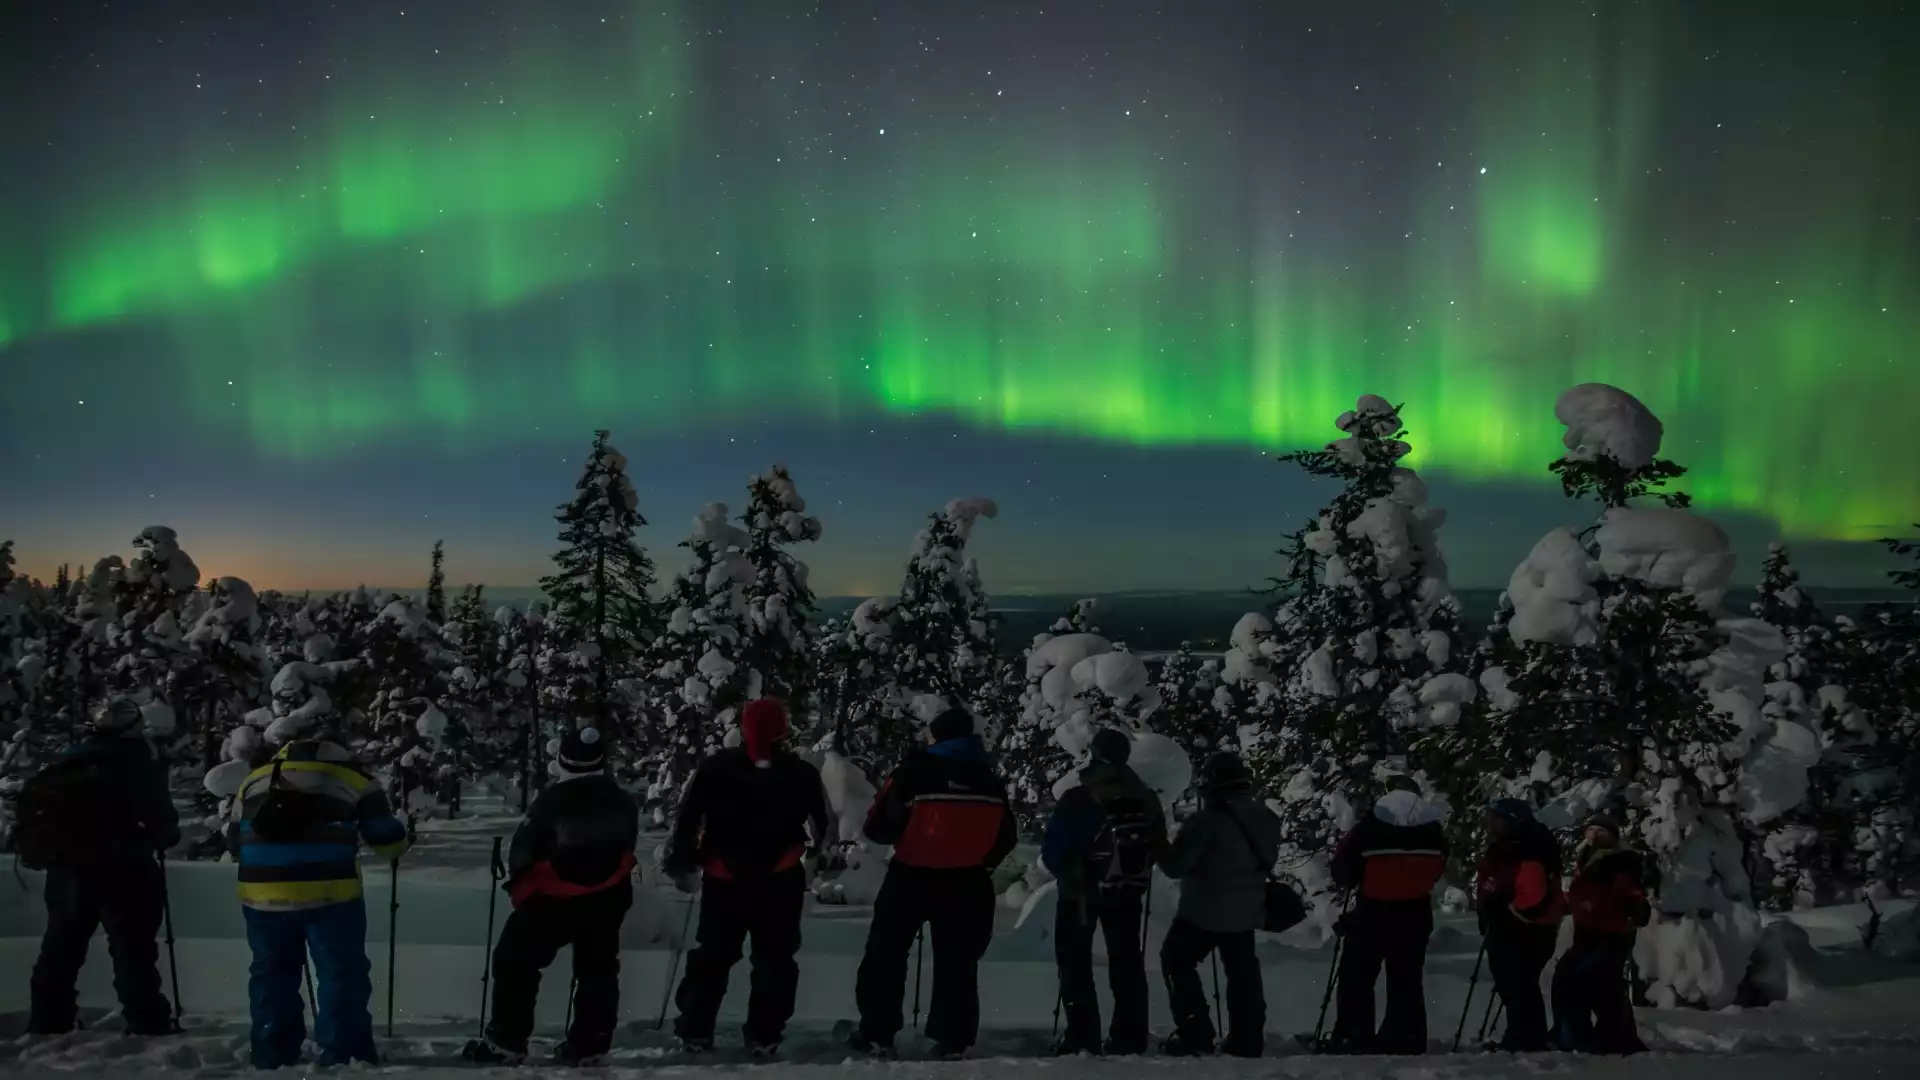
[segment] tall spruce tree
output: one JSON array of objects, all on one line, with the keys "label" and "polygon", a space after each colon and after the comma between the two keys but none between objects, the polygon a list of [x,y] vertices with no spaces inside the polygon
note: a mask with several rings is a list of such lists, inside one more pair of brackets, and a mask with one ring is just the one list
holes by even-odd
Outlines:
[{"label": "tall spruce tree", "polygon": [[856,667],[872,673],[854,713],[862,730],[852,738],[851,753],[865,753],[891,765],[911,747],[939,705],[977,710],[997,669],[991,608],[976,566],[965,551],[975,522],[998,512],[990,499],[957,499],[929,517],[928,523],[917,535],[897,601],[865,605],[855,614],[853,633],[864,653]]},{"label": "tall spruce tree", "polygon": [[[1733,1001],[1761,936],[1746,859],[1754,833],[1801,801],[1818,742],[1805,727],[1766,715],[1765,673],[1785,652],[1778,633],[1761,620],[1728,618],[1719,607],[1734,568],[1730,543],[1719,526],[1690,512],[1687,495],[1662,489],[1686,470],[1657,456],[1664,429],[1643,404],[1616,388],[1591,384],[1569,390],[1556,404],[1569,452],[1551,465],[1569,496],[1599,502],[1599,520],[1579,533],[1562,527],[1541,539],[1510,581],[1512,658],[1482,672],[1492,711],[1487,726],[1510,725],[1501,762],[1484,755],[1472,764],[1514,788],[1545,789],[1554,816],[1572,823],[1592,809],[1607,809],[1626,821],[1628,839],[1651,853],[1661,882],[1655,896],[1655,920],[1640,936],[1635,956],[1650,1001],[1718,1007]],[[1701,979],[1699,953],[1724,977]]]},{"label": "tall spruce tree", "polygon": [[448,609],[445,587],[444,560],[444,541],[436,540],[431,551],[431,566],[425,601],[428,618],[437,625],[446,626],[448,619]]},{"label": "tall spruce tree", "polygon": [[668,598],[673,607],[663,632],[656,641],[646,679],[650,721],[645,753],[637,757],[629,773],[648,784],[648,805],[656,811],[674,802],[699,761],[724,745],[740,706],[763,692],[762,674],[747,662],[751,628],[747,590],[757,578],[746,553],[750,534],[729,524],[725,504],[707,504],[695,520],[693,533],[683,544],[691,555],[687,568],[677,575]]},{"label": "tall spruce tree", "polygon": [[1858,773],[1859,755],[1874,735],[1864,713],[1851,702],[1844,687],[1836,630],[1801,584],[1786,547],[1776,542],[1769,547],[1752,613],[1781,633],[1786,653],[1768,672],[1766,711],[1770,718],[1802,724],[1820,735],[1821,757],[1810,769],[1807,798],[1767,826],[1760,853],[1767,871],[1760,883],[1762,900],[1772,910],[1785,911],[1834,900],[1859,883],[1854,854],[1852,782]]},{"label": "tall spruce tree", "polygon": [[746,591],[748,622],[744,661],[761,676],[761,693],[787,702],[796,728],[812,728],[817,720],[811,715],[814,638],[815,599],[808,582],[808,567],[790,550],[790,546],[820,539],[820,520],[805,513],[806,506],[784,465],[775,465],[750,480],[749,502],[740,519],[748,537],[744,553],[754,576]]},{"label": "tall spruce tree", "polygon": [[1856,791],[1854,845],[1867,888],[1876,893],[1896,892],[1920,870],[1920,756],[1920,537],[1882,540],[1891,555],[1909,561],[1888,573],[1890,581],[1910,594],[1910,599],[1872,604],[1862,612],[1845,641],[1841,657],[1847,685],[1859,709],[1872,719],[1874,739],[1860,754],[1852,787]]},{"label": "tall spruce tree", "polygon": [[593,723],[610,739],[632,739],[636,726],[625,696],[616,692],[616,684],[626,677],[659,632],[660,616],[651,593],[655,580],[654,565],[633,534],[647,523],[638,510],[637,494],[626,472],[628,460],[610,444],[608,431],[599,430],[572,498],[557,510],[562,548],[553,556],[556,572],[542,579],[541,586],[552,607],[547,629],[549,687],[567,717],[578,727]]},{"label": "tall spruce tree", "polygon": [[1445,514],[1427,507],[1426,485],[1400,462],[1410,450],[1397,406],[1370,394],[1335,422],[1344,435],[1321,450],[1285,454],[1280,460],[1343,485],[1333,501],[1296,537],[1283,578],[1290,596],[1277,610],[1269,641],[1249,641],[1261,662],[1287,661],[1270,667],[1276,689],[1267,693],[1273,711],[1252,717],[1259,736],[1246,750],[1257,776],[1272,778],[1286,843],[1300,852],[1326,852],[1357,813],[1364,812],[1384,773],[1409,770],[1415,739],[1430,728],[1451,726],[1476,693],[1456,644],[1458,611],[1436,535]]}]

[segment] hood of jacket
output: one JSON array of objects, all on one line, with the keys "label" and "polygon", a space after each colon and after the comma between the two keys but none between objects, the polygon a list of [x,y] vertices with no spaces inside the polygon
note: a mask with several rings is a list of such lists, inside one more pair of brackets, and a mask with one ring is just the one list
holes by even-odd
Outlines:
[{"label": "hood of jacket", "polygon": [[1373,808],[1373,816],[1385,824],[1407,827],[1438,823],[1444,819],[1444,809],[1440,804],[1409,791],[1400,790],[1387,793],[1377,800]]},{"label": "hood of jacket", "polygon": [[970,734],[940,741],[927,747],[925,752],[933,756],[964,761],[986,761],[989,757],[982,737],[976,734]]}]

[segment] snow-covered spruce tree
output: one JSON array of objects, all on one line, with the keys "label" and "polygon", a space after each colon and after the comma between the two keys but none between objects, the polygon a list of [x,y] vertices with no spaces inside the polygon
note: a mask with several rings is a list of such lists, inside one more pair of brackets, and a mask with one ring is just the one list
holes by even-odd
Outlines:
[{"label": "snow-covered spruce tree", "polygon": [[[1052,784],[1071,764],[1071,756],[1054,738],[1057,729],[1066,716],[1060,711],[1074,690],[1067,678],[1072,664],[1092,653],[1110,651],[1112,646],[1098,628],[1099,606],[1096,598],[1075,601],[1046,631],[1036,635],[1024,654],[1022,668],[1023,684],[1014,723],[1000,732],[995,746],[998,764],[1006,780],[1011,804],[1027,833],[1039,831],[1052,804]],[[1054,670],[1061,670],[1054,683],[1058,692],[1050,700],[1041,684]],[[1048,649],[1050,641],[1068,637],[1075,641]]]},{"label": "snow-covered spruce tree", "polygon": [[[864,651],[857,666],[872,673],[849,721],[858,727],[845,753],[869,756],[888,768],[907,752],[939,706],[954,705],[976,711],[996,671],[993,619],[976,564],[965,552],[975,522],[998,512],[991,499],[970,498],[951,501],[917,533],[898,598],[890,603],[869,601],[855,612],[853,632]],[[883,631],[872,624],[883,619]]]},{"label": "snow-covered spruce tree", "polygon": [[1862,747],[1849,785],[1855,803],[1854,844],[1859,868],[1870,894],[1884,896],[1901,892],[1920,871],[1920,755],[1920,539],[1885,539],[1883,543],[1894,556],[1917,560],[1888,573],[1894,584],[1914,595],[1914,600],[1870,605],[1843,637],[1842,662],[1854,704],[1872,723],[1873,741]]},{"label": "snow-covered spruce tree", "polygon": [[1268,641],[1249,640],[1275,679],[1274,706],[1266,729],[1242,738],[1257,776],[1273,780],[1286,846],[1308,858],[1298,873],[1302,883],[1320,892],[1324,854],[1369,802],[1384,773],[1408,770],[1415,739],[1431,728],[1451,726],[1476,695],[1458,641],[1458,611],[1436,535],[1445,513],[1428,507],[1425,484],[1399,461],[1410,451],[1397,407],[1368,394],[1335,422],[1344,435],[1321,450],[1288,454],[1279,459],[1343,484],[1340,492],[1300,535],[1285,576],[1291,596],[1279,606]]},{"label": "snow-covered spruce tree", "polygon": [[1851,789],[1862,751],[1875,737],[1865,713],[1850,701],[1844,685],[1837,631],[1802,587],[1785,545],[1770,544],[1752,614],[1773,626],[1782,636],[1786,655],[1767,671],[1765,714],[1772,720],[1789,720],[1813,730],[1820,737],[1821,757],[1810,769],[1807,797],[1767,826],[1760,853],[1765,871],[1758,891],[1768,908],[1781,912],[1841,899],[1861,883],[1854,860],[1854,802]]},{"label": "snow-covered spruce tree", "polygon": [[18,665],[26,655],[31,623],[29,603],[30,583],[18,578],[14,571],[13,540],[0,541],[0,742],[9,741],[20,725],[31,691],[24,683]]},{"label": "snow-covered spruce tree", "polygon": [[658,813],[675,803],[685,782],[702,758],[720,748],[734,728],[738,707],[763,693],[762,675],[746,661],[751,627],[747,591],[756,578],[746,552],[750,534],[730,524],[726,505],[712,502],[695,518],[693,535],[681,543],[691,555],[689,564],[675,579],[667,601],[673,606],[663,633],[656,639],[645,681],[649,713],[644,753],[633,758],[630,778],[647,783],[647,805]]},{"label": "snow-covered spruce tree", "polygon": [[633,534],[647,523],[638,510],[637,494],[626,472],[627,459],[609,443],[607,430],[597,431],[573,498],[557,510],[562,548],[553,557],[557,570],[541,580],[542,589],[552,605],[546,628],[547,661],[543,680],[559,715],[579,726],[593,723],[614,742],[631,737],[636,723],[615,686],[631,672],[659,632],[660,614],[650,593],[655,581],[654,565]]},{"label": "snow-covered spruce tree", "polygon": [[262,630],[257,597],[249,583],[236,577],[221,577],[207,587],[211,606],[197,618],[185,638],[199,658],[193,678],[202,743],[201,762],[210,770],[220,762],[222,745],[230,740],[233,729],[246,725],[246,718],[265,702],[271,675],[263,651],[257,640]]},{"label": "snow-covered spruce tree", "polygon": [[512,693],[504,680],[509,670],[502,629],[486,606],[483,585],[469,585],[450,608],[445,634],[459,657],[449,679],[446,709],[450,717],[444,745],[451,769],[462,779],[474,779],[503,770],[516,771],[515,749],[519,739]]},{"label": "snow-covered spruce tree", "polygon": [[364,652],[360,658],[374,687],[361,752],[371,760],[398,763],[395,794],[402,802],[410,801],[413,792],[428,785],[434,753],[444,747],[449,720],[441,703],[447,698],[448,680],[456,661],[438,626],[427,618],[423,606],[409,598],[393,594],[364,632]]},{"label": "snow-covered spruce tree", "polygon": [[427,616],[436,625],[447,625],[448,609],[445,587],[444,560],[444,541],[436,540],[431,551],[431,566],[425,601]]},{"label": "snow-covered spruce tree", "polygon": [[745,592],[749,618],[743,660],[761,676],[761,693],[787,702],[796,728],[811,729],[818,721],[811,715],[815,604],[806,564],[789,550],[791,545],[818,540],[822,532],[819,519],[805,514],[806,506],[784,465],[776,465],[750,479],[748,504],[740,519],[747,535],[745,555],[754,575]]},{"label": "snow-covered spruce tree", "polygon": [[1219,684],[1219,665],[1213,660],[1202,661],[1194,653],[1192,643],[1183,641],[1175,652],[1162,663],[1156,682],[1161,702],[1154,719],[1157,730],[1178,742],[1187,753],[1195,769],[1211,753],[1232,743],[1234,734],[1215,706],[1214,697]]},{"label": "snow-covered spruce tree", "polygon": [[[1686,495],[1659,490],[1685,470],[1658,455],[1663,426],[1637,399],[1612,387],[1589,383],[1570,390],[1555,404],[1569,452],[1551,465],[1570,498],[1594,498],[1603,508],[1598,522],[1578,534],[1563,527],[1544,536],[1509,581],[1515,659],[1487,667],[1480,680],[1489,695],[1489,729],[1508,724],[1505,762],[1484,761],[1514,791],[1545,788],[1552,796],[1541,819],[1568,827],[1601,808],[1625,818],[1629,835],[1650,852],[1658,871],[1655,920],[1638,938],[1635,958],[1647,995],[1655,1003],[1722,1006],[1736,999],[1761,935],[1744,856],[1751,834],[1802,801],[1818,741],[1804,726],[1765,714],[1767,669],[1785,654],[1779,633],[1760,619],[1723,617],[1719,607],[1735,563],[1727,537],[1717,525],[1690,512]],[[1650,495],[1664,506],[1635,505]]]}]

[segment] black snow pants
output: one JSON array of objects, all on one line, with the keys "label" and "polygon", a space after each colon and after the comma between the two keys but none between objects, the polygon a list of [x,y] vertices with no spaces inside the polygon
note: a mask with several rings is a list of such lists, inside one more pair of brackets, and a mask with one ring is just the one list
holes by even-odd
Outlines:
[{"label": "black snow pants", "polygon": [[1183,919],[1176,919],[1168,929],[1160,955],[1175,1025],[1182,1042],[1194,1051],[1204,1052],[1214,1046],[1216,1035],[1198,965],[1215,951],[1226,978],[1227,1020],[1230,1033],[1222,1047],[1230,1056],[1257,1057],[1263,1053],[1266,1012],[1261,969],[1255,952],[1254,931],[1222,932],[1207,931]]},{"label": "black snow pants", "polygon": [[[1426,1052],[1427,1029],[1423,980],[1424,959],[1433,924],[1430,902],[1423,898],[1404,902],[1359,901],[1352,910],[1337,975],[1337,1018],[1333,1037],[1337,1046],[1383,1053],[1417,1054]],[[1385,967],[1386,1007],[1383,1021],[1375,1033],[1375,981]]]},{"label": "black snow pants", "polygon": [[795,958],[801,943],[801,926],[806,880],[805,870],[797,866],[771,875],[740,881],[706,876],[703,881],[695,948],[688,953],[685,974],[675,995],[679,1014],[674,1028],[681,1039],[710,1041],[733,967],[741,958],[744,944],[751,935],[751,983],[747,1019],[742,1031],[749,1046],[778,1045],[794,1009],[800,969]]},{"label": "black snow pants", "polygon": [[44,882],[47,924],[39,956],[30,977],[30,1033],[57,1034],[71,1031],[77,1019],[77,979],[96,928],[104,927],[114,972],[114,984],[130,1034],[169,1034],[173,1026],[171,1007],[163,993],[158,964],[158,934],[163,918],[166,885],[158,862],[146,862],[49,869]]},{"label": "black snow pants", "polygon": [[1124,1055],[1145,1053],[1149,1042],[1148,985],[1142,939],[1143,903],[1142,894],[1110,895],[1064,900],[1056,907],[1055,948],[1065,1034],[1061,1049],[1065,1053],[1100,1052],[1100,1005],[1095,984],[1093,947],[1096,928],[1104,935],[1108,964],[1108,979],[1115,1005],[1106,1051]]},{"label": "black snow pants", "polygon": [[524,1054],[534,1026],[535,1007],[543,972],[551,965],[562,947],[572,947],[573,1019],[567,1035],[568,1048],[580,1055],[604,1054],[610,1047],[617,1022],[619,998],[619,939],[621,925],[633,901],[633,886],[625,879],[610,888],[574,897],[533,896],[509,915],[493,954],[493,1014],[485,1034],[497,1046]]},{"label": "black snow pants", "polygon": [[1503,1005],[1506,1017],[1505,1035],[1500,1042],[1503,1049],[1515,1052],[1536,1052],[1550,1049],[1547,1011],[1540,984],[1541,976],[1557,945],[1558,925],[1541,925],[1523,921],[1504,910],[1491,912],[1485,938],[1486,960],[1495,991]]},{"label": "black snow pants", "polygon": [[1576,926],[1572,943],[1556,967],[1552,988],[1557,1042],[1562,1049],[1588,1053],[1627,1054],[1646,1050],[1636,1031],[1625,968],[1633,948],[1633,934],[1613,934],[1588,930]]},{"label": "black snow pants", "polygon": [[903,1011],[910,954],[923,924],[930,929],[934,973],[925,1034],[943,1047],[958,1050],[973,1046],[979,1024],[978,965],[992,939],[995,899],[990,872],[983,868],[925,869],[892,863],[876,900],[865,952],[858,970],[855,993],[860,1016],[860,1034],[879,1043],[889,1043],[904,1024]]}]

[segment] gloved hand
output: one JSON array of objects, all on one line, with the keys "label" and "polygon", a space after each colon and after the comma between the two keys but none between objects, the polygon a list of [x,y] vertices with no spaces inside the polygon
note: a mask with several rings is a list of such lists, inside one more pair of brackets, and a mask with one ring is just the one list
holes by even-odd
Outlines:
[{"label": "gloved hand", "polygon": [[672,879],[676,888],[685,895],[693,895],[699,892],[701,883],[701,875],[696,871],[673,875]]}]

